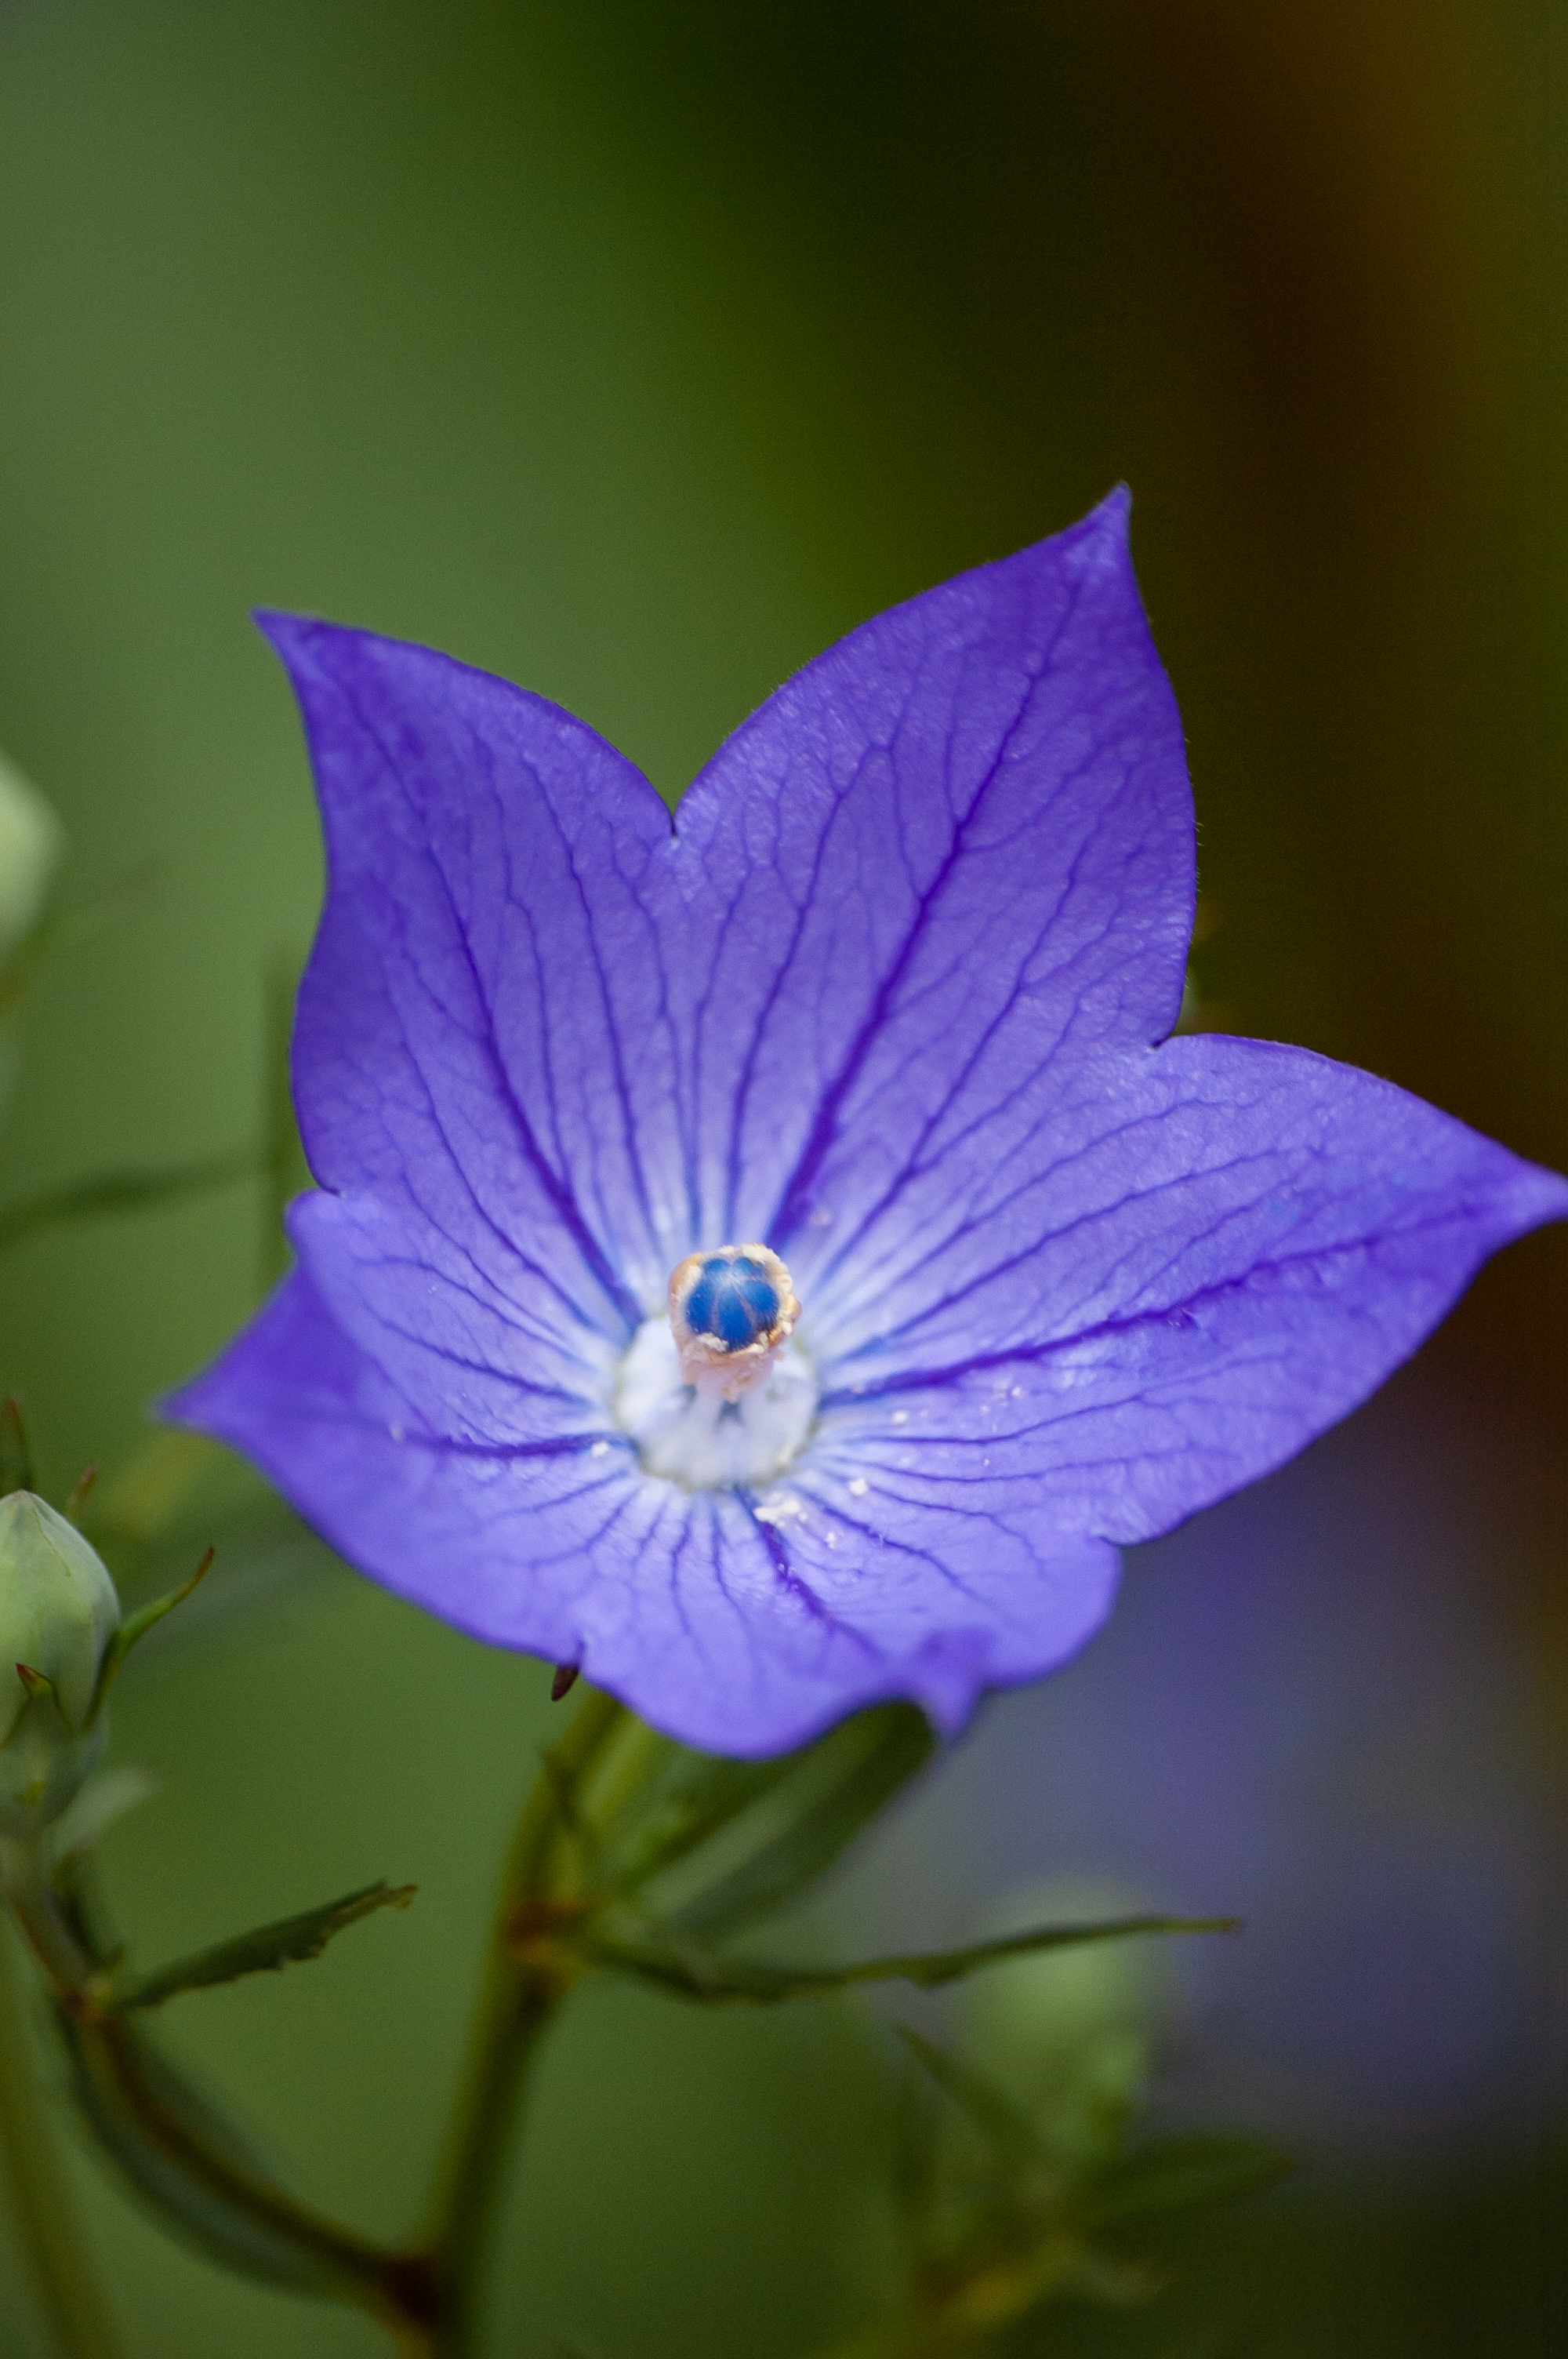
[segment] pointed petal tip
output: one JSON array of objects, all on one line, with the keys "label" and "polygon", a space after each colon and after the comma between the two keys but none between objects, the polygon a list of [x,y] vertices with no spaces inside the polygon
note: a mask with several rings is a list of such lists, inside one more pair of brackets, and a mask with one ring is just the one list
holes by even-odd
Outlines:
[{"label": "pointed petal tip", "polygon": [[1131,556],[1130,528],[1131,493],[1123,483],[1116,486],[1075,522],[1009,556],[994,560],[995,569],[1004,571],[1015,567],[1042,568],[1048,573],[1064,567],[1080,577],[1085,571],[1117,577],[1136,591],[1136,578]]},{"label": "pointed petal tip", "polygon": [[252,610],[252,621],[292,678],[297,679],[312,656],[319,657],[333,649],[348,650],[377,639],[378,635],[308,614],[259,607]]},{"label": "pointed petal tip", "polygon": [[1517,1195],[1518,1234],[1521,1235],[1568,1218],[1568,1177],[1542,1165],[1524,1161],[1519,1164]]},{"label": "pointed petal tip", "polygon": [[1082,542],[1101,544],[1108,552],[1125,558],[1130,548],[1130,524],[1132,503],[1131,488],[1124,482],[1118,484],[1079,518],[1043,545]]},{"label": "pointed petal tip", "polygon": [[317,629],[326,627],[318,617],[258,605],[251,611],[251,619],[258,631],[274,648],[281,652],[284,647]]},{"label": "pointed petal tip", "polygon": [[222,1430],[220,1405],[212,1399],[211,1368],[208,1368],[166,1394],[158,1396],[150,1403],[150,1413],[159,1425],[207,1435],[228,1441],[229,1436]]}]

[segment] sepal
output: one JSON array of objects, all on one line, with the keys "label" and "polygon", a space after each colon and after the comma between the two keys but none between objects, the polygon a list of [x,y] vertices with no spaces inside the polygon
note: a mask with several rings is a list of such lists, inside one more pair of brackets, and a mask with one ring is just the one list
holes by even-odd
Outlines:
[{"label": "sepal", "polygon": [[172,1591],[148,1603],[123,1621],[114,1633],[104,1651],[93,1695],[89,1721],[100,1714],[110,1689],[131,1649],[162,1619],[191,1595],[210,1570],[216,1551],[210,1545],[187,1581]]},{"label": "sepal", "polygon": [[[675,1815],[657,1868],[685,1866],[656,1896],[659,1911],[684,1939],[703,1942],[730,1934],[793,1901],[829,1867],[887,1803],[927,1765],[936,1740],[925,1716],[910,1704],[893,1703],[872,1708],[847,1718],[811,1745],[773,1762],[747,1763],[696,1754],[684,1796],[685,1821]],[[635,1880],[638,1887],[652,1881],[652,1867]]]},{"label": "sepal", "polygon": [[[598,1692],[589,1690],[568,1739],[543,1755],[546,1783],[554,1788],[556,1816],[575,1856],[576,1891],[599,1910],[633,1905],[674,1930],[682,1945],[706,1944],[788,1904],[826,1871],[892,1796],[925,1766],[936,1745],[930,1725],[914,1706],[882,1705],[849,1717],[809,1746],[757,1760],[707,1754],[665,1738]],[[589,1756],[578,1762],[579,1732],[591,1713],[596,1730]]]}]

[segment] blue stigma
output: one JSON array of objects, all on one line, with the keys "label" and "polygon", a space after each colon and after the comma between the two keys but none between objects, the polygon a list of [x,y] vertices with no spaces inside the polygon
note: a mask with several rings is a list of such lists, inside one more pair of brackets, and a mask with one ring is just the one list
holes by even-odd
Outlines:
[{"label": "blue stigma", "polygon": [[692,1334],[710,1335],[730,1352],[745,1348],[776,1323],[780,1310],[779,1294],[756,1258],[742,1254],[732,1256],[716,1255],[706,1258],[683,1307],[686,1322]]}]

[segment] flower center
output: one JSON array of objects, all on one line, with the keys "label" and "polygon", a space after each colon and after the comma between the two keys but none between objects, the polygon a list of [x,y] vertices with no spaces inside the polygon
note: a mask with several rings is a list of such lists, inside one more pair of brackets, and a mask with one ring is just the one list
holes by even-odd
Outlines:
[{"label": "flower center", "polygon": [[689,1256],[677,1266],[669,1281],[669,1315],[643,1322],[621,1364],[613,1401],[617,1423],[637,1444],[645,1470],[691,1488],[747,1487],[769,1484],[798,1451],[809,1431],[816,1411],[816,1386],[806,1354],[788,1339],[801,1312],[785,1264],[764,1245],[745,1244]]}]

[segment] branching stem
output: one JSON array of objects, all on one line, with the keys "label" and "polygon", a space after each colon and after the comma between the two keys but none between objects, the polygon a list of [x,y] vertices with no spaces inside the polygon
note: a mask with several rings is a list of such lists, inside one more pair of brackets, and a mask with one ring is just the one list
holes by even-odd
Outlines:
[{"label": "branching stem", "polygon": [[[194,2122],[172,2107],[147,2064],[136,2026],[107,1999],[101,1962],[59,1901],[35,1843],[0,1843],[0,1886],[47,1979],[74,2051],[76,2068],[109,2114],[127,2125],[140,2150],[161,2158],[157,2187],[142,2186],[183,2231],[197,2227],[215,2208],[249,2225],[275,2247],[308,2264],[317,2289],[365,2309],[400,2333],[408,2321],[423,2329],[428,2318],[428,2267],[421,2256],[404,2254],[372,2244],[303,2206],[241,2165]],[[80,2238],[62,2208],[52,2256],[81,2278]],[[73,2358],[95,2359],[114,2347],[102,2339],[66,2345]]]},{"label": "branching stem", "polygon": [[26,2000],[11,1933],[0,1923],[0,2154],[20,2242],[27,2258],[39,2306],[61,2359],[115,2359],[121,2345],[92,2268],[38,2082],[26,2020]]},{"label": "branching stem", "polygon": [[437,2323],[425,2346],[434,2359],[470,2359],[478,2334],[480,2304],[519,2102],[540,2035],[584,1968],[584,1959],[560,1938],[579,1919],[574,1885],[577,1799],[584,1780],[624,1718],[624,1707],[597,1692],[587,1695],[560,1743],[550,1753],[524,1809],[506,1863],[470,2048],[434,2198],[428,2243]]}]

